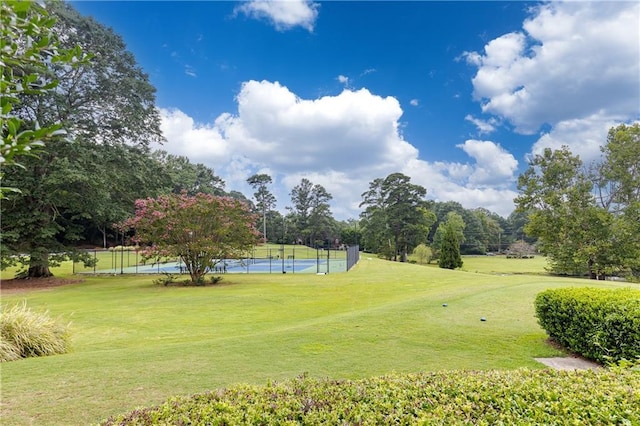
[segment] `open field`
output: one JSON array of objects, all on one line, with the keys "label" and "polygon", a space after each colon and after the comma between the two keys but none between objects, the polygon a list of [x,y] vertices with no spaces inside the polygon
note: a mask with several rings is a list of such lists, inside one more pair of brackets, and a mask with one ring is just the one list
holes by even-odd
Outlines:
[{"label": "open field", "polygon": [[2,304],[26,301],[33,310],[45,310],[72,323],[72,352],[64,355],[24,360],[2,364],[2,424],[88,424],[115,414],[163,402],[171,395],[191,394],[239,383],[263,384],[308,373],[313,377],[358,379],[393,372],[413,372],[458,369],[487,369],[542,368],[532,358],[558,356],[560,352],[546,344],[546,337],[533,316],[534,295],[547,288],[565,286],[592,286],[615,287],[623,284],[523,274],[519,270],[534,270],[536,259],[465,258],[465,272],[382,261],[365,254],[352,272],[326,275],[228,275],[220,285],[204,287],[161,287],[152,284],[153,276],[86,277],[83,283],[2,296]]},{"label": "open field", "polygon": [[547,265],[545,256],[536,256],[530,259],[508,259],[502,255],[500,256],[464,256],[462,270],[470,272],[484,273],[501,275],[520,274],[537,275],[546,274],[545,268]]}]

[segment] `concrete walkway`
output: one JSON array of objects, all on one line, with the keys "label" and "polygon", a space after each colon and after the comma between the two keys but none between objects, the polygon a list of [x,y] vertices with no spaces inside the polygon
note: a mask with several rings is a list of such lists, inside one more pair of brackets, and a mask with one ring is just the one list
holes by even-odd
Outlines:
[{"label": "concrete walkway", "polygon": [[592,361],[583,358],[573,357],[557,357],[555,358],[533,358],[537,361],[551,368],[558,370],[581,370],[602,368],[602,366]]}]

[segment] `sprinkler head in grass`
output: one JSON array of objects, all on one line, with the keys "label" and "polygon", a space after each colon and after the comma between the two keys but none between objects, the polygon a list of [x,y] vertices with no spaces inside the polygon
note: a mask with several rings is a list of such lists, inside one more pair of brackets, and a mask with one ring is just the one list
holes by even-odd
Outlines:
[{"label": "sprinkler head in grass", "polygon": [[485,320],[486,322],[486,318],[485,317],[481,317],[480,320],[484,322]]}]

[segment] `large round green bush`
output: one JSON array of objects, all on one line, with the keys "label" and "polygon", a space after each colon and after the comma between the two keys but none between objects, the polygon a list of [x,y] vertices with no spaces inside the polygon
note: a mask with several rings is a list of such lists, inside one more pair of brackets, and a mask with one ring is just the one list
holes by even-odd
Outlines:
[{"label": "large round green bush", "polygon": [[535,301],[536,315],[540,324],[554,340],[575,353],[602,363],[614,363],[624,359],[632,361],[640,358],[640,291],[628,288],[624,289],[580,288],[568,288],[550,289],[538,294]]}]

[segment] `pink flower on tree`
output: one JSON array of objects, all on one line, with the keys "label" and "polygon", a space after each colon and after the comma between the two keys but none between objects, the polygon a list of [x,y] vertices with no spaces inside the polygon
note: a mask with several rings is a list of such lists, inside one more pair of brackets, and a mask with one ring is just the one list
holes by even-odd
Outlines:
[{"label": "pink flower on tree", "polygon": [[182,193],[138,200],[135,204],[135,215],[119,225],[121,229],[133,229],[135,233],[131,240],[143,246],[143,255],[145,259],[173,256],[180,258],[190,274],[192,283],[202,284],[204,275],[225,259],[242,257],[253,248],[258,240],[259,233],[254,226],[256,219],[246,204],[239,200],[228,197],[221,197],[205,194],[199,194],[192,196]]}]

